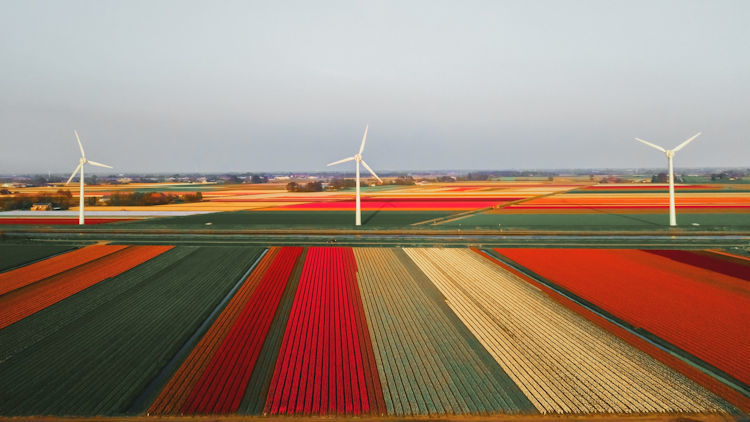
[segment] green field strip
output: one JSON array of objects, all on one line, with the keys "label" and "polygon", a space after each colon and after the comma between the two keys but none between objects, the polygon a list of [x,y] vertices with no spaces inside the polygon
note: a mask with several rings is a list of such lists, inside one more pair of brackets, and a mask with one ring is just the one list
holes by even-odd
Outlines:
[{"label": "green field strip", "polygon": [[[634,230],[638,229],[651,230],[667,229],[668,224],[668,218],[667,210],[662,211],[656,210],[652,213],[613,213],[605,209],[592,209],[590,213],[565,214],[565,210],[559,210],[553,214],[525,214],[522,209],[513,214],[509,208],[507,213],[486,213],[473,215],[465,219],[441,225],[440,227],[455,229],[459,227],[467,230],[476,228],[481,229],[508,230],[513,229],[546,230]],[[750,229],[750,213],[681,213],[678,209],[677,214],[678,227],[690,230],[706,230],[727,231],[739,229],[745,230]],[[700,224],[695,227],[693,223]]]},{"label": "green field strip", "polygon": [[476,253],[461,249],[407,249],[406,252],[429,277],[447,298],[446,302],[542,413],[603,413],[620,414],[624,413],[721,412],[727,409],[725,402],[691,381],[557,303],[539,290]]},{"label": "green field strip", "polygon": [[[288,211],[240,211],[222,212],[175,217],[166,217],[109,224],[109,228],[187,229],[209,231],[216,230],[272,229],[283,228],[354,228],[354,211],[330,211],[290,210]],[[411,223],[447,215],[452,211],[362,211],[362,218],[363,228],[381,228],[408,227]]]},{"label": "green field strip", "polygon": [[[460,320],[446,304],[445,299],[429,279],[401,249],[394,250],[400,261],[409,271],[425,294],[433,300],[436,307],[453,325],[461,335],[463,340],[471,349],[483,365],[473,364],[474,368],[485,378],[486,385],[502,386],[500,393],[493,390],[480,391],[472,397],[480,408],[492,408],[517,409],[523,412],[534,411],[534,407],[517,387],[513,381],[508,377]],[[445,345],[450,348],[450,343]]]},{"label": "green field strip", "polygon": [[[388,412],[400,416],[415,414],[457,414],[525,411],[533,408],[512,382],[502,383],[494,376],[500,369],[493,360],[490,367],[484,364],[489,360],[480,358],[477,352],[483,352],[482,348],[474,349],[465,341],[466,335],[460,332],[462,324],[455,326],[453,322],[422,288],[418,279],[403,265],[393,249],[355,249],[361,294],[371,331],[371,336]],[[515,389],[519,402],[513,400],[506,389]]]},{"label": "green field strip", "polygon": [[401,262],[415,278],[422,289],[434,302],[437,307],[441,309],[443,314],[449,319],[463,337],[463,339],[476,354],[483,364],[491,383],[504,387],[503,392],[508,395],[508,402],[522,411],[527,413],[535,409],[530,401],[496,362],[494,358],[490,355],[481,343],[447,304],[447,299],[427,276],[405,252],[400,248],[394,250]]},{"label": "green field strip", "polygon": [[246,390],[237,413],[246,414],[262,414],[276,363],[296,292],[298,287],[307,252],[306,247],[298,258],[271,324],[268,334],[261,350],[256,364],[247,386]]},{"label": "green field strip", "polygon": [[172,249],[116,277],[101,282],[25,318],[20,321],[0,330],[0,369],[13,364],[12,359],[22,355],[25,350],[59,331],[65,331],[78,324],[95,317],[100,307],[104,307],[111,301],[133,289],[164,271],[168,271],[181,260],[195,251],[198,247],[180,246]]},{"label": "green field strip", "polygon": [[133,403],[127,413],[141,413],[145,412],[180,366],[205,334],[240,288],[269,250],[265,249],[259,255],[244,275],[239,278],[234,286],[224,297],[211,313],[171,359],[160,371],[158,375],[154,378]]},{"label": "green field strip", "polygon": [[75,249],[77,247],[64,245],[34,244],[0,244],[0,272],[11,270],[23,266]]},{"label": "green field strip", "polygon": [[[120,294],[73,324],[47,337],[0,369],[0,378],[7,382],[0,398],[0,414],[9,415],[49,414],[62,415],[107,415],[124,413],[136,398],[201,324],[262,251],[257,248],[210,247],[197,249],[172,265]],[[110,280],[109,286],[127,283],[131,273],[127,272]]]}]

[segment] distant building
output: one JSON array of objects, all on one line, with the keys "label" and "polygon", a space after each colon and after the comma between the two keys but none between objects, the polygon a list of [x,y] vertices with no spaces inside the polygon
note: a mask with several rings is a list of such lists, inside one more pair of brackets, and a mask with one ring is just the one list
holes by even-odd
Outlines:
[{"label": "distant building", "polygon": [[34,203],[31,208],[30,210],[33,211],[48,211],[52,210],[52,204],[50,203]]}]

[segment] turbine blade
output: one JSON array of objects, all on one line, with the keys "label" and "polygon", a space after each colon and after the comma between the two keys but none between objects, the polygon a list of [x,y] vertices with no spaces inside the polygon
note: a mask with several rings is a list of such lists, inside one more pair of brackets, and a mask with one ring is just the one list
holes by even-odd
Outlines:
[{"label": "turbine blade", "polygon": [[689,143],[695,139],[699,136],[700,136],[702,132],[699,132],[693,136],[682,143],[673,149],[673,151],[677,152]]},{"label": "turbine blade", "polygon": [[362,165],[380,182],[383,183],[382,181],[377,175],[367,164],[364,160],[361,160]]},{"label": "turbine blade", "polygon": [[101,167],[108,168],[112,169],[114,167],[104,164],[89,160],[86,162],[92,165]]},{"label": "turbine blade", "polygon": [[331,166],[346,162],[350,161],[355,160],[355,157],[350,157],[340,160],[327,164],[327,166]]},{"label": "turbine blade", "polygon": [[369,125],[366,125],[366,127],[362,140],[361,146],[359,152],[361,155],[365,146],[366,139],[368,128]]},{"label": "turbine blade", "polygon": [[76,129],[75,131],[74,129],[74,133],[76,137],[81,153],[81,155],[84,159],[85,157],[85,153],[81,142],[79,136]]},{"label": "turbine blade", "polygon": [[70,183],[73,178],[80,169],[82,165],[80,162],[73,172],[68,180],[67,179],[66,185]]},{"label": "turbine blade", "polygon": [[651,147],[661,151],[661,152],[665,152],[667,151],[663,148],[657,145],[641,139],[639,138],[635,138],[635,140],[636,140]]}]

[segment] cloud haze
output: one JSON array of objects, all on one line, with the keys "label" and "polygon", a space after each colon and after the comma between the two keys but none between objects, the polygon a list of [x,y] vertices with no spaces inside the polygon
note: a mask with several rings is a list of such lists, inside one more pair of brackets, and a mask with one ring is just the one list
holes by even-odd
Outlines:
[{"label": "cloud haze", "polygon": [[364,158],[377,170],[551,168],[590,167],[653,167],[665,165],[664,157],[633,140],[637,136],[670,148],[700,130],[705,134],[677,155],[676,166],[749,166],[750,54],[746,54],[750,31],[750,1],[514,1],[422,2],[78,1],[4,1],[0,4],[0,172],[70,172],[78,159],[73,130],[78,128],[91,159],[112,164],[121,172],[325,170],[325,163],[355,153],[365,124],[371,125]]}]

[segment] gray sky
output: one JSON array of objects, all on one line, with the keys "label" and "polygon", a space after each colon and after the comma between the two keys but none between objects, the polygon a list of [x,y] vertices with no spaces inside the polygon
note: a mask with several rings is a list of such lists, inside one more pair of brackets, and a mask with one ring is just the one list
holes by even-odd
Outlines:
[{"label": "gray sky", "polygon": [[676,155],[676,166],[750,166],[750,24],[750,1],[370,1],[366,2],[204,1],[0,1],[0,172],[70,172],[79,158],[72,131],[78,128],[90,158],[113,165],[122,172],[325,170],[325,163],[356,153],[366,122],[371,126],[364,157],[375,170],[553,168],[588,167],[652,167],[666,165],[663,155],[632,140],[637,136],[670,148],[700,130],[705,134]]}]

